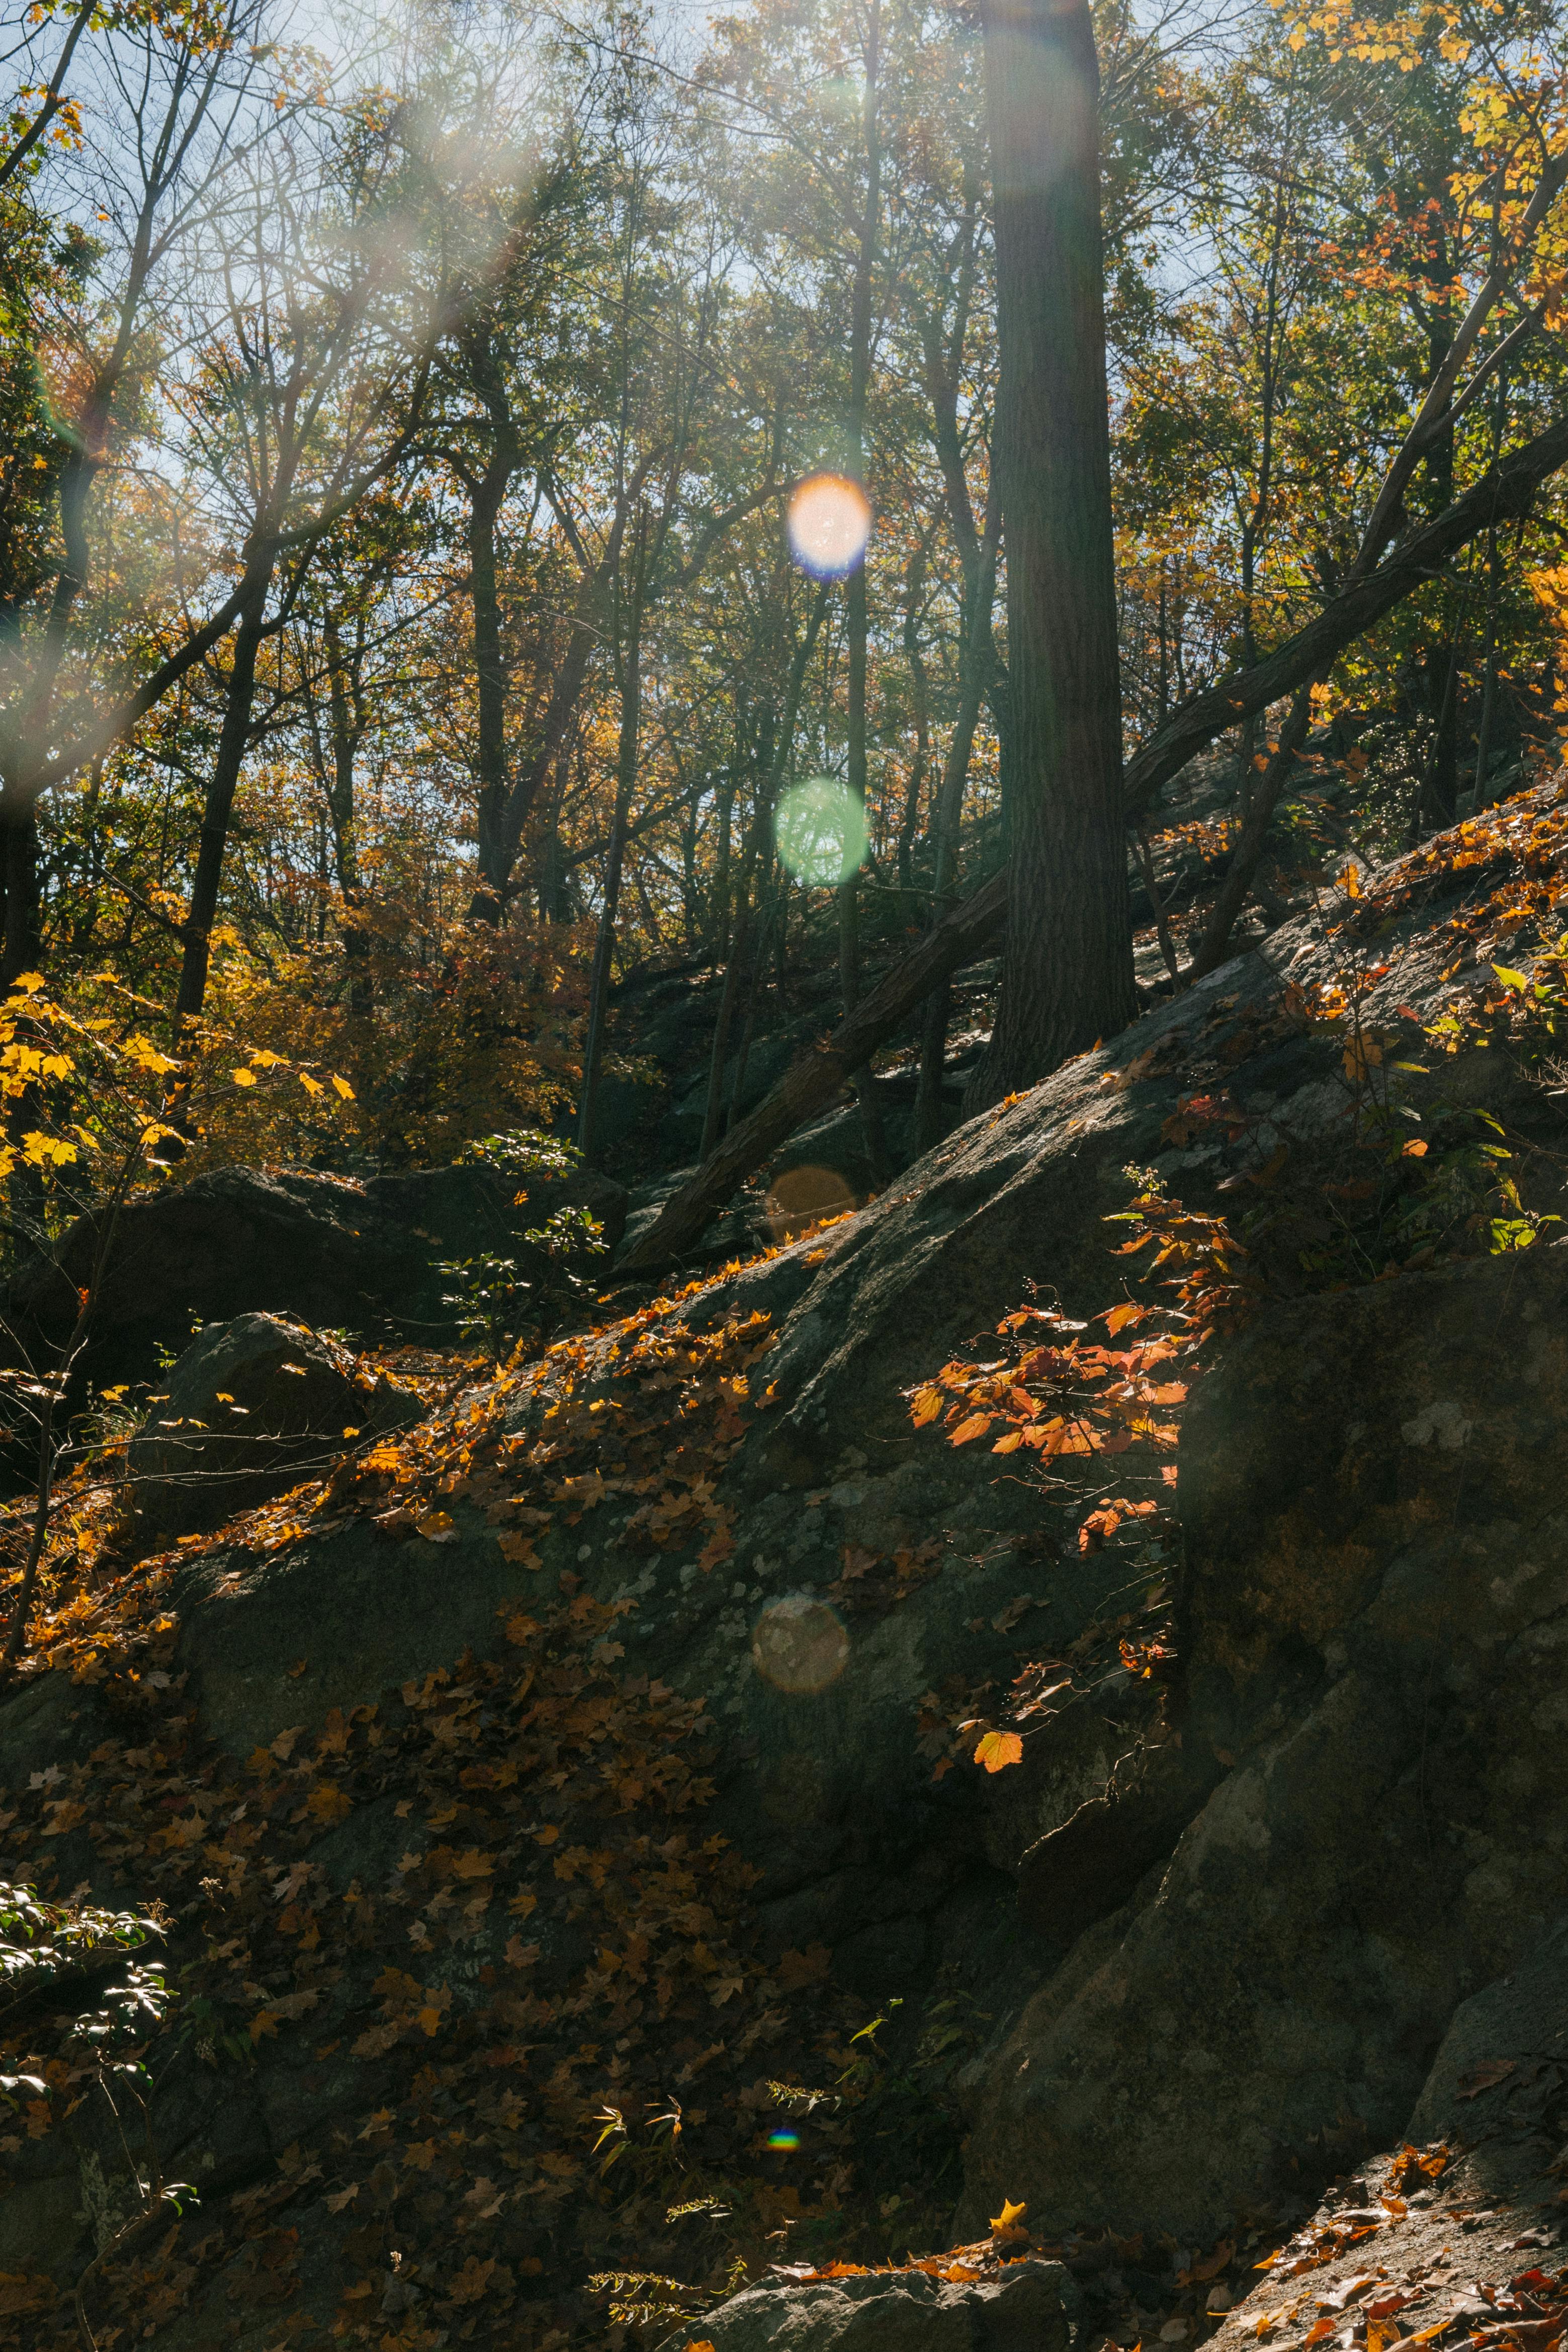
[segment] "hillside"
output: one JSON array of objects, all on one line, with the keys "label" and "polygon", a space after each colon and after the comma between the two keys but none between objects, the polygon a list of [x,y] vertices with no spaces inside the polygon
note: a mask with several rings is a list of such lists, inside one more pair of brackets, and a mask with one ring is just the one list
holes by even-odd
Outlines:
[{"label": "hillside", "polygon": [[[974,2280],[1065,2265],[1015,2340],[1187,2340],[1235,2325],[1196,2291],[1292,2240],[1327,2182],[1471,2120],[1422,2093],[1451,2019],[1521,1963],[1568,1904],[1555,1661],[1568,1594],[1552,1475],[1568,1402],[1562,1310],[1561,977],[1552,911],[1568,892],[1568,793],[1559,776],[1354,883],[1016,1100],[966,1123],[858,1213],[649,1300],[605,1286],[592,1322],[494,1364],[403,1344],[357,1355],[276,1313],[329,1401],[270,1480],[306,1482],[163,1547],[208,1490],[146,1452],[80,1479],[72,1549],[0,1718],[0,1873],[68,1908],[35,1931],[61,1959],[12,1977],[0,2321],[16,2347],[373,2345],[836,2341],[808,2272],[971,2248]],[[124,1959],[81,1905],[143,1916],[175,2000],[96,2040],[81,2029]],[[877,2322],[940,2347],[955,2293],[937,2282]],[[384,1427],[333,1445],[334,1381],[387,1400]],[[773,2267],[766,2325],[716,2307]],[[202,1378],[260,1362],[240,1320]],[[102,2076],[119,2033],[148,2074]],[[254,1376],[257,1410],[279,1386],[277,1348]]]}]

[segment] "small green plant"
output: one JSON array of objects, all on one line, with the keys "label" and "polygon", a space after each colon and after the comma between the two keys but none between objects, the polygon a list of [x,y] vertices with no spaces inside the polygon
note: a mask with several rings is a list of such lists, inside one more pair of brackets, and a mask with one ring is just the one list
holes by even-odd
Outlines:
[{"label": "small green plant", "polygon": [[529,1286],[519,1278],[516,1260],[486,1251],[464,1259],[437,1262],[436,1270],[455,1286],[441,1294],[442,1304],[457,1308],[456,1325],[466,1339],[481,1342],[499,1361],[507,1351],[508,1340],[515,1335],[521,1300]]},{"label": "small green plant", "polygon": [[[86,2316],[86,2289],[96,2272],[125,2253],[149,2225],[196,2200],[192,2185],[165,2179],[150,2116],[153,2080],[145,2056],[149,2044],[163,2032],[176,1999],[159,1962],[136,1957],[164,1934],[164,1921],[155,1910],[143,1914],[46,1901],[29,1885],[0,1882],[0,2039],[12,2046],[40,2011],[46,2016],[55,2061],[36,2056],[37,2073],[24,2060],[16,2072],[0,2072],[0,2103],[29,2108],[35,2122],[48,2116],[54,2080],[67,2081],[70,2096],[60,2118],[75,2140],[95,2121],[105,2124],[124,2168],[112,2218],[106,2216],[98,2250],[77,2283],[75,2299],[79,2331],[89,2347],[94,2341]],[[111,1979],[98,1994],[98,2005],[61,2018],[56,2013],[83,1976],[90,1982],[101,1973]]]},{"label": "small green plant", "polygon": [[534,1129],[520,1129],[470,1140],[457,1155],[458,1164],[482,1164],[510,1173],[556,1177],[572,1174],[580,1164],[581,1155],[572,1143]]},{"label": "small green plant", "polygon": [[520,1272],[517,1259],[487,1250],[464,1259],[438,1262],[435,1270],[454,1286],[442,1294],[442,1303],[458,1309],[457,1323],[466,1338],[481,1342],[499,1362],[525,1329],[549,1330],[584,1286],[575,1267],[583,1260],[605,1252],[602,1225],[583,1204],[557,1208],[543,1224],[527,1229],[521,1238],[543,1259],[529,1276]]}]

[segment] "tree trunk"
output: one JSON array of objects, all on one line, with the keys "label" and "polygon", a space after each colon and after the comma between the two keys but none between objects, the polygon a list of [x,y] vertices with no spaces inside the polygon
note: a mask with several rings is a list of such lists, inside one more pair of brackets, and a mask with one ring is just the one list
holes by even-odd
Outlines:
[{"label": "tree trunk", "polygon": [[368,959],[371,940],[357,918],[363,898],[358,864],[354,794],[354,761],[367,716],[363,689],[363,672],[356,665],[352,675],[335,618],[329,618],[324,630],[328,667],[330,746],[322,777],[331,825],[338,887],[344,912],[342,932],[351,1013],[356,1018],[368,1018],[372,1008]]},{"label": "tree trunk", "polygon": [[577,1141],[584,1160],[591,1160],[595,1139],[595,1122],[620,889],[632,794],[636,782],[640,709],[644,545],[640,529],[635,553],[622,666],[616,793],[606,865],[603,900],[592,975]]},{"label": "tree trunk", "polygon": [[[952,906],[956,881],[963,802],[990,659],[997,539],[989,526],[970,578],[961,670],[961,698],[936,799],[932,928],[942,922]],[[916,1153],[926,1151],[942,1139],[942,1097],[950,997],[948,980],[944,977],[933,988],[924,1006],[914,1124]]]},{"label": "tree trunk", "polygon": [[818,586],[809,610],[805,632],[792,661],[784,710],[772,760],[760,786],[744,839],[734,888],[729,953],[715,1026],[700,1157],[705,1162],[719,1139],[723,1114],[723,1077],[736,1004],[746,970],[752,919],[752,881],[787,768],[805,679],[831,594],[830,583]]},{"label": "tree trunk", "polygon": [[1097,58],[1088,5],[1052,10],[1046,0],[989,0],[985,16],[986,74],[994,191],[999,373],[994,461],[1007,542],[1008,658],[1013,720],[1012,902],[998,1021],[971,1108],[1034,1083],[1070,1055],[1124,1027],[1137,1013],[1122,802],[1121,725],[1100,213]]},{"label": "tree trunk", "polygon": [[[865,200],[852,292],[849,432],[851,470],[858,481],[864,478],[866,411],[869,383],[873,273],[879,217],[880,148],[878,119],[880,0],[872,0],[864,61]],[[867,707],[868,618],[866,573],[869,543],[847,583],[847,765],[849,791],[864,813],[868,803]],[[839,888],[839,955],[841,998],[846,1016],[854,1010],[860,990],[859,868],[846,877]],[[890,1167],[880,1106],[867,1074],[856,1081],[867,1155],[878,1182],[884,1181]]]},{"label": "tree trunk", "polygon": [[509,783],[506,737],[507,674],[502,646],[496,550],[497,523],[519,456],[514,436],[497,430],[490,461],[471,496],[468,543],[478,721],[478,861],[482,891],[476,894],[475,911],[498,923],[504,914],[504,896],[512,859],[504,846]]},{"label": "tree trunk", "polygon": [[1229,935],[1249,893],[1263,856],[1272,813],[1310,728],[1311,689],[1310,682],[1298,690],[1281,730],[1279,741],[1250,797],[1241,833],[1197,951],[1183,978],[1189,983],[1218,967],[1227,953]]},{"label": "tree trunk", "polygon": [[205,793],[197,861],[184,934],[184,948],[174,1012],[175,1027],[201,1013],[208,978],[211,932],[216,911],[234,796],[247,745],[254,702],[258,656],[264,634],[263,614],[270,575],[258,581],[239,619],[216,755]]}]

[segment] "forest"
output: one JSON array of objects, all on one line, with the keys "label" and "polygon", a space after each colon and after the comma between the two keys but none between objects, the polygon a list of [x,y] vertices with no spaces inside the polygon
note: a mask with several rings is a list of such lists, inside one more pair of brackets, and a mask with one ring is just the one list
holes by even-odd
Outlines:
[{"label": "forest", "polygon": [[1568,23],[1551,0],[757,0],[724,14],[622,0],[16,0],[0,38],[0,2350],[500,2352],[1558,2352],[1568,2315],[1568,1764],[1561,1738],[1568,1143]]}]

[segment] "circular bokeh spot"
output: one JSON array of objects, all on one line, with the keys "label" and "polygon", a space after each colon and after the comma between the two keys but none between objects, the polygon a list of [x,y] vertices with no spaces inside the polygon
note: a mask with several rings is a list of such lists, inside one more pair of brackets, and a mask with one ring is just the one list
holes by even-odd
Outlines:
[{"label": "circular bokeh spot", "polygon": [[843,578],[855,570],[864,557],[872,522],[871,504],[860,486],[846,477],[829,472],[810,476],[796,488],[790,499],[787,519],[790,544],[795,560],[802,568],[819,580]]},{"label": "circular bokeh spot", "polygon": [[775,836],[780,857],[797,880],[810,887],[838,887],[860,866],[867,854],[868,835],[864,809],[844,782],[819,774],[793,786],[782,797],[775,817]]},{"label": "circular bokeh spot", "polygon": [[841,1216],[860,1205],[856,1195],[840,1171],[817,1165],[804,1165],[784,1171],[774,1179],[766,1196],[765,1212],[773,1241],[780,1245],[826,1218]]},{"label": "circular bokeh spot", "polygon": [[849,1639],[841,1620],[827,1603],[809,1595],[795,1594],[770,1604],[760,1614],[752,1633],[752,1657],[758,1675],[791,1695],[813,1695],[828,1687],[842,1672],[849,1654]]}]

